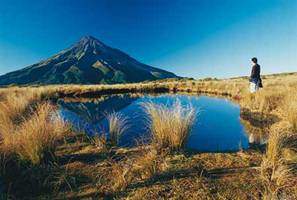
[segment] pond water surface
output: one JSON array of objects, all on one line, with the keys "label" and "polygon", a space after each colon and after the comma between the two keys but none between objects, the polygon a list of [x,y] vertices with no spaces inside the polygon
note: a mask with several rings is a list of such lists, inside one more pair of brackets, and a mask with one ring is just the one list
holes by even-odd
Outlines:
[{"label": "pond water surface", "polygon": [[77,130],[86,132],[87,134],[92,135],[104,132],[108,132],[107,123],[104,115],[109,112],[117,111],[128,117],[129,121],[130,127],[121,137],[120,142],[120,146],[132,146],[136,144],[135,140],[142,138],[150,138],[147,122],[147,117],[141,104],[147,102],[152,102],[160,104],[165,104],[170,106],[178,99],[182,105],[192,105],[195,109],[199,110],[188,141],[186,146],[187,148],[204,152],[216,152],[237,151],[240,149],[247,149],[249,145],[248,138],[243,126],[240,121],[240,107],[227,99],[204,96],[195,96],[179,94],[163,94],[158,96],[146,95],[141,96],[133,95],[119,95],[103,96],[97,99],[60,99],[58,102],[60,115],[66,120],[70,122]]}]

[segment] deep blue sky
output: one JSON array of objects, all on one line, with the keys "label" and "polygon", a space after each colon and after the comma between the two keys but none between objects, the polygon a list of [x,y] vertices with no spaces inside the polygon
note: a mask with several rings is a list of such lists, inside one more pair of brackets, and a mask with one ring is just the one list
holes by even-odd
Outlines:
[{"label": "deep blue sky", "polygon": [[0,0],[0,74],[22,68],[46,58],[71,45],[85,35],[91,35],[111,46],[122,50],[142,62],[174,72],[178,75],[196,77],[228,77],[248,74],[250,70],[250,58],[254,56],[258,57],[264,73],[271,73],[289,71],[297,71],[297,0],[172,0],[79,0]]}]

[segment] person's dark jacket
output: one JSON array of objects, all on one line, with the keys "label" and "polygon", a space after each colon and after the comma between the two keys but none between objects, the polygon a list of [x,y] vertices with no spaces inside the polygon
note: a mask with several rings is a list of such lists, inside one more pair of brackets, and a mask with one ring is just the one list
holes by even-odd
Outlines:
[{"label": "person's dark jacket", "polygon": [[260,65],[256,64],[252,67],[252,69],[250,77],[250,81],[253,82],[258,82],[260,78]]},{"label": "person's dark jacket", "polygon": [[262,81],[260,75],[261,68],[259,64],[255,64],[252,68],[250,79],[250,82],[259,83],[259,86],[262,87]]},{"label": "person's dark jacket", "polygon": [[255,64],[252,69],[250,78],[252,79],[256,79],[259,80],[260,78],[260,65],[259,64]]}]

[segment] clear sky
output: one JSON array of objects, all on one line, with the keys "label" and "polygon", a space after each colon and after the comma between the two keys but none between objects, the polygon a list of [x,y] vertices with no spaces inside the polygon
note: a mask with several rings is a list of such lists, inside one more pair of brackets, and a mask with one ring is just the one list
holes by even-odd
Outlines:
[{"label": "clear sky", "polygon": [[28,0],[0,0],[0,75],[33,64],[54,54],[68,47],[85,35],[92,35],[108,45],[122,50],[142,62],[171,71],[179,75],[197,78],[204,77],[227,77],[245,75],[249,74],[251,57],[258,56],[264,74],[280,72],[297,71],[297,0],[155,0]]}]

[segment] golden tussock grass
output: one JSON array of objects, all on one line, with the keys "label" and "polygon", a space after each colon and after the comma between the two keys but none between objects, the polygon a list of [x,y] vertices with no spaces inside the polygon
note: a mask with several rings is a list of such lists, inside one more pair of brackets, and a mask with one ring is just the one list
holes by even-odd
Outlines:
[{"label": "golden tussock grass", "polygon": [[118,112],[111,112],[106,115],[106,118],[108,122],[109,130],[109,139],[112,146],[117,146],[119,142],[120,138],[125,131],[129,128],[128,120],[125,116]]},{"label": "golden tussock grass", "polygon": [[30,104],[33,99],[31,93],[27,93],[26,95],[21,92],[17,92],[12,90],[10,93],[5,93],[5,96],[0,103],[0,136],[2,146],[5,145],[3,146],[9,147],[12,140],[13,134],[18,124],[25,120],[25,111],[26,109],[29,113],[34,108]]},{"label": "golden tussock grass", "polygon": [[37,110],[30,119],[23,123],[20,129],[17,134],[19,135],[15,139],[17,147],[16,150],[21,159],[26,159],[30,161],[34,164],[38,164],[44,159],[46,155],[53,152],[58,140],[61,140],[68,132],[68,127],[66,123],[58,117],[53,108],[50,104],[46,103],[38,106]]},{"label": "golden tussock grass", "polygon": [[19,159],[31,162],[33,164],[38,164],[53,152],[53,150],[56,145],[57,141],[63,138],[68,131],[68,125],[62,121],[55,112],[53,106],[48,103],[44,103],[37,106],[36,111],[27,119],[23,120],[21,124],[15,124],[9,116],[5,117],[5,113],[1,109],[0,116],[1,144],[1,151],[12,153],[17,155]]},{"label": "golden tussock grass", "polygon": [[173,150],[178,150],[182,149],[185,145],[190,134],[190,132],[196,117],[196,110],[191,106],[182,106],[180,102],[176,100],[172,106],[161,105],[157,104],[151,102],[143,104],[145,111],[149,117],[149,121],[148,123],[152,136],[153,145],[154,144],[161,148],[169,148]]},{"label": "golden tussock grass", "polygon": [[294,173],[294,165],[292,165],[292,161],[295,162],[295,166],[297,164],[297,160],[291,160],[290,164],[285,154],[286,150],[290,150],[297,151],[297,133],[287,132],[272,132],[269,136],[266,153],[263,157],[262,162],[260,166],[260,178],[262,182],[262,185],[264,189],[263,194],[263,199],[279,199],[280,195],[285,195],[281,192],[288,187],[292,187],[293,185],[297,183],[296,177]]},{"label": "golden tussock grass", "polygon": [[295,91],[291,90],[289,90],[287,96],[285,96],[285,100],[283,106],[283,107],[285,114],[287,120],[288,120],[292,127],[293,131],[297,132],[297,95],[296,90],[297,92],[297,88],[296,86]]},{"label": "golden tussock grass", "polygon": [[133,176],[131,163],[126,164],[122,164],[115,162],[112,163],[111,171],[109,172],[111,175],[111,189],[113,192],[117,192],[125,190],[132,181],[134,177]]},{"label": "golden tussock grass", "polygon": [[143,148],[141,154],[134,160],[133,165],[133,172],[135,176],[140,178],[141,179],[147,179],[151,178],[157,174],[158,174],[163,171],[167,168],[166,157],[167,153],[166,150],[159,153],[156,149],[152,148]]},{"label": "golden tussock grass", "polygon": [[130,184],[136,181],[143,181],[152,178],[157,175],[163,171],[167,168],[166,157],[167,154],[166,151],[159,152],[154,148],[140,147],[140,153],[133,158],[125,158],[125,160],[120,162],[112,162],[110,171],[111,175],[112,192],[117,192],[125,190]]},{"label": "golden tussock grass", "polygon": [[101,135],[97,134],[96,135],[91,137],[87,136],[90,143],[96,147],[102,152],[106,152],[108,151],[108,147],[106,135],[104,134]]}]

